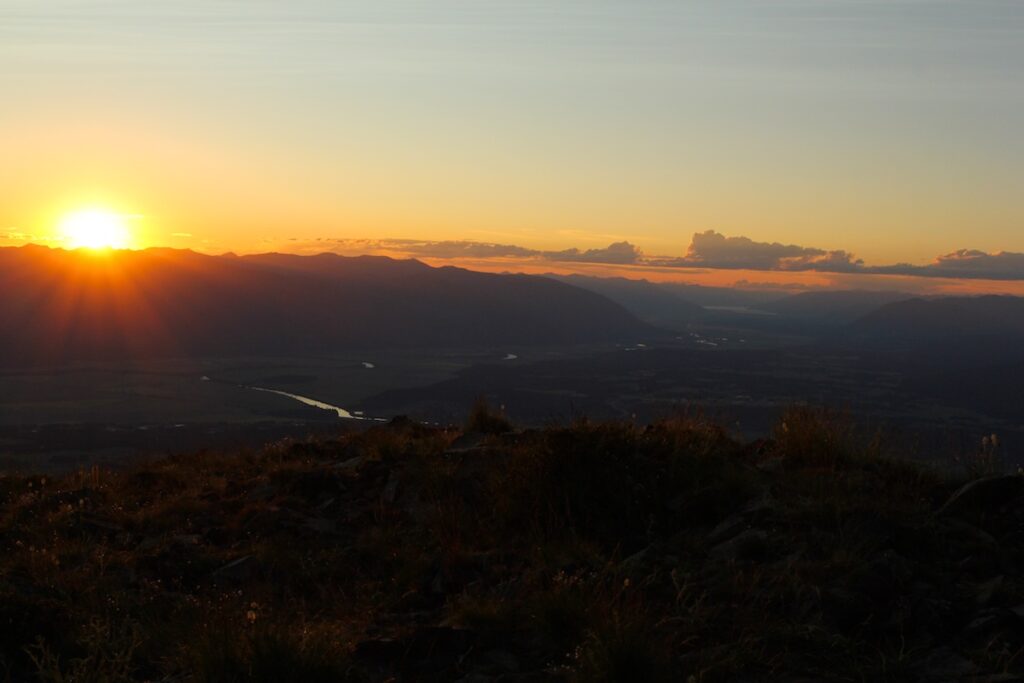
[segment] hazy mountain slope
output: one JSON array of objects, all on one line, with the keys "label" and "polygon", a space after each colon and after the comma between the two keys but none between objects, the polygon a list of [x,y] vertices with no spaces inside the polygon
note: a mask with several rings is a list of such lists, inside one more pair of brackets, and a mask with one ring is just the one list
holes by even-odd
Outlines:
[{"label": "hazy mountain slope", "polygon": [[774,301],[762,303],[759,308],[783,316],[815,320],[820,322],[841,324],[853,322],[888,304],[913,298],[910,294],[892,291],[839,290],[841,291],[823,291],[803,292]]},{"label": "hazy mountain slope", "polygon": [[159,249],[102,255],[29,247],[0,251],[0,326],[7,332],[0,341],[0,350],[7,363],[127,356],[288,353],[374,346],[405,347],[456,345],[518,345],[588,342],[634,337],[652,331],[619,306],[594,293],[536,276],[483,274],[455,268],[432,268],[416,261],[398,261],[382,257],[298,256],[274,254],[246,257],[208,256],[186,251]]},{"label": "hazy mountain slope", "polygon": [[778,300],[790,295],[782,289],[755,289],[739,287],[718,287],[676,282],[660,282],[655,285],[661,289],[692,303],[705,307],[727,307],[761,309],[766,302]]},{"label": "hazy mountain slope", "polygon": [[702,307],[689,301],[646,280],[634,280],[620,277],[602,278],[579,275],[552,275],[546,276],[552,279],[595,292],[619,304],[641,319],[655,324],[662,323],[684,322],[700,318],[705,312]]},{"label": "hazy mountain slope", "polygon": [[1024,298],[1009,296],[988,295],[975,297],[950,297],[926,300],[918,298],[888,304],[856,321],[852,327],[858,334],[879,336],[939,340],[952,337],[999,336],[1024,337]]}]

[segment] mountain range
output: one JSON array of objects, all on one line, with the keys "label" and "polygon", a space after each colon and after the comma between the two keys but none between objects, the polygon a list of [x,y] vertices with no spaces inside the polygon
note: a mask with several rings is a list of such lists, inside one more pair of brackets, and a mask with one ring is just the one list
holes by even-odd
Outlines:
[{"label": "mountain range", "polygon": [[327,352],[344,348],[555,344],[635,339],[653,330],[621,307],[598,294],[538,276],[479,273],[453,267],[434,268],[417,261],[372,256],[346,257],[330,254],[303,256],[280,254],[208,256],[186,250],[156,249],[94,253],[28,246],[0,250],[0,328],[9,332],[0,339],[0,351],[5,363],[64,361],[101,358]]}]

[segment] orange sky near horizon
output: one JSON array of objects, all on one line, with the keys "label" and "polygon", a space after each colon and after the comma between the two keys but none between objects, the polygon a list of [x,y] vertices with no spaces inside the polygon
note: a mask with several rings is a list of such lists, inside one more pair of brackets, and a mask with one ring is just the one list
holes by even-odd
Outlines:
[{"label": "orange sky near horizon", "polygon": [[[320,240],[375,238],[480,241],[544,250],[591,249],[626,240],[647,254],[685,255],[693,234],[711,229],[726,236],[850,252],[870,265],[923,264],[959,249],[1024,252],[1024,136],[1019,135],[1019,114],[1024,103],[1024,5],[987,0],[966,4],[832,2],[828,3],[622,3],[604,0],[547,4],[439,0],[428,8],[406,3],[306,0],[283,3],[142,3],[18,2],[0,9],[0,150],[0,245],[67,245],[58,226],[70,212],[96,207],[123,216],[134,247],[167,246],[210,253],[284,251]],[[759,272],[747,282],[837,283],[847,276]],[[1016,284],[971,282],[954,287],[1011,290]],[[700,276],[731,283],[737,270]],[[926,287],[943,290],[955,285],[933,278]],[[649,269],[652,278],[683,276]]]}]

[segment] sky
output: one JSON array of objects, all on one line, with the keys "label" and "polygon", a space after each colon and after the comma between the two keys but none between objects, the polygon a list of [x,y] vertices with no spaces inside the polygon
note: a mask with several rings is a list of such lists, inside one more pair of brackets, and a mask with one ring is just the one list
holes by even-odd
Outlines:
[{"label": "sky", "polygon": [[[172,246],[216,253],[425,243],[512,246],[536,256],[576,250],[565,262],[600,261],[610,245],[627,243],[646,265],[826,272],[900,266],[899,275],[950,277],[949,258],[966,254],[971,276],[1024,279],[1024,170],[1024,4],[1018,1],[834,0],[559,0],[403,0],[176,0],[0,0],[0,244],[60,243],[60,217],[78,209],[98,206],[126,217],[138,246]],[[764,259],[764,245],[790,247],[789,256]]]}]

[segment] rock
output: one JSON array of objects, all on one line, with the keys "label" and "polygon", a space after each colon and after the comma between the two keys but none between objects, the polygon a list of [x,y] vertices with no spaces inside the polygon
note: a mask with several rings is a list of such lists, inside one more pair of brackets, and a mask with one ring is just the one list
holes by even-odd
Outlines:
[{"label": "rock", "polygon": [[761,471],[767,473],[773,473],[779,471],[784,465],[784,459],[781,457],[771,457],[762,461],[756,465],[756,468]]},{"label": "rock", "polygon": [[877,555],[867,562],[855,568],[846,578],[847,587],[857,595],[859,599],[867,602],[877,609],[891,609],[893,604],[903,593],[916,574],[912,563],[893,551],[886,551]]},{"label": "rock", "polygon": [[213,572],[214,577],[222,578],[234,581],[244,581],[250,579],[256,567],[255,558],[251,555],[247,555],[229,562]]},{"label": "rock", "polygon": [[986,550],[993,549],[999,545],[997,539],[989,533],[981,529],[974,525],[954,517],[948,517],[943,520],[943,524],[947,530],[956,535],[958,541],[982,547]]},{"label": "rock", "polygon": [[338,474],[344,473],[322,468],[318,468],[313,470],[296,474],[281,484],[282,490],[288,494],[311,504],[318,504],[326,499],[340,495],[347,490]]},{"label": "rock", "polygon": [[748,529],[729,540],[718,544],[710,550],[709,556],[716,560],[743,562],[750,561],[757,561],[765,558],[768,550],[768,537],[766,532],[756,529]]},{"label": "rock", "polygon": [[873,612],[871,604],[840,585],[823,590],[821,597],[822,612],[827,622],[840,630],[849,630],[860,626],[872,618]]},{"label": "rock", "polygon": [[136,546],[136,550],[140,552],[145,553],[155,549],[161,545],[162,541],[161,537],[154,536],[145,538]]},{"label": "rock", "polygon": [[99,531],[119,533],[124,531],[124,527],[110,520],[90,515],[82,514],[79,519],[82,525]]},{"label": "rock", "polygon": [[921,661],[914,666],[914,671],[917,675],[913,680],[926,681],[956,681],[962,679],[967,679],[979,673],[979,669],[975,664],[958,653],[948,648],[943,647],[932,651]]},{"label": "rock", "polygon": [[996,592],[1002,587],[1004,580],[1004,576],[1000,575],[978,585],[976,589],[975,602],[980,607],[984,607],[988,606]]},{"label": "rock", "polygon": [[332,520],[321,518],[307,517],[303,519],[302,527],[317,533],[326,534],[331,534],[336,532],[336,523]]},{"label": "rock", "polygon": [[969,482],[953,493],[943,506],[939,509],[938,514],[947,514],[956,515],[974,512],[981,510],[992,510],[1000,508],[1017,501],[1024,495],[1024,476],[1016,474],[987,477]]},{"label": "rock", "polygon": [[776,507],[773,499],[768,491],[764,491],[761,495],[753,499],[738,512],[722,521],[711,530],[707,537],[708,543],[715,546],[736,536],[771,514]]},{"label": "rock", "polygon": [[172,540],[176,543],[182,545],[196,545],[200,543],[202,537],[195,534],[179,534],[172,537]]},{"label": "rock", "polygon": [[741,514],[735,514],[722,521],[709,532],[707,537],[707,541],[711,546],[716,546],[736,536],[742,532],[750,528],[750,524],[746,517]]},{"label": "rock", "polygon": [[991,608],[982,610],[976,613],[963,631],[964,636],[987,640],[992,633],[1007,627],[1017,627],[1018,619],[1013,611],[1000,608]]},{"label": "rock", "polygon": [[439,626],[419,628],[409,635],[399,640],[384,638],[363,641],[357,644],[353,653],[356,659],[367,663],[400,671],[410,679],[416,679],[420,675],[428,673],[452,672],[466,655],[473,649],[477,639],[475,633],[468,630]]},{"label": "rock", "polygon": [[399,641],[385,638],[362,641],[356,645],[353,653],[356,659],[377,664],[392,664],[398,662],[402,657],[405,651],[405,646]]},{"label": "rock", "polygon": [[245,496],[247,500],[254,502],[266,501],[271,499],[277,494],[277,487],[270,484],[266,484],[250,489]]},{"label": "rock", "polygon": [[333,463],[332,468],[341,473],[346,475],[355,474],[357,471],[368,459],[364,456],[357,456],[334,464]]},{"label": "rock", "polygon": [[652,552],[652,547],[648,546],[622,560],[618,566],[618,570],[619,574],[629,577],[638,577],[648,573]]},{"label": "rock", "polygon": [[476,635],[473,631],[448,627],[435,626],[421,628],[414,632],[406,641],[405,659],[413,661],[415,670],[431,670],[435,671],[447,668],[455,664],[472,649],[476,641]]},{"label": "rock", "polygon": [[485,671],[494,673],[517,672],[521,669],[519,660],[516,656],[505,650],[496,649],[494,650],[489,650],[480,656],[478,663]]},{"label": "rock", "polygon": [[397,475],[393,472],[391,472],[385,485],[381,495],[382,501],[388,504],[393,504],[396,500],[399,481]]},{"label": "rock", "polygon": [[449,454],[456,454],[469,452],[477,449],[481,447],[488,437],[486,434],[475,432],[470,432],[462,434],[451,443],[446,451]]}]

